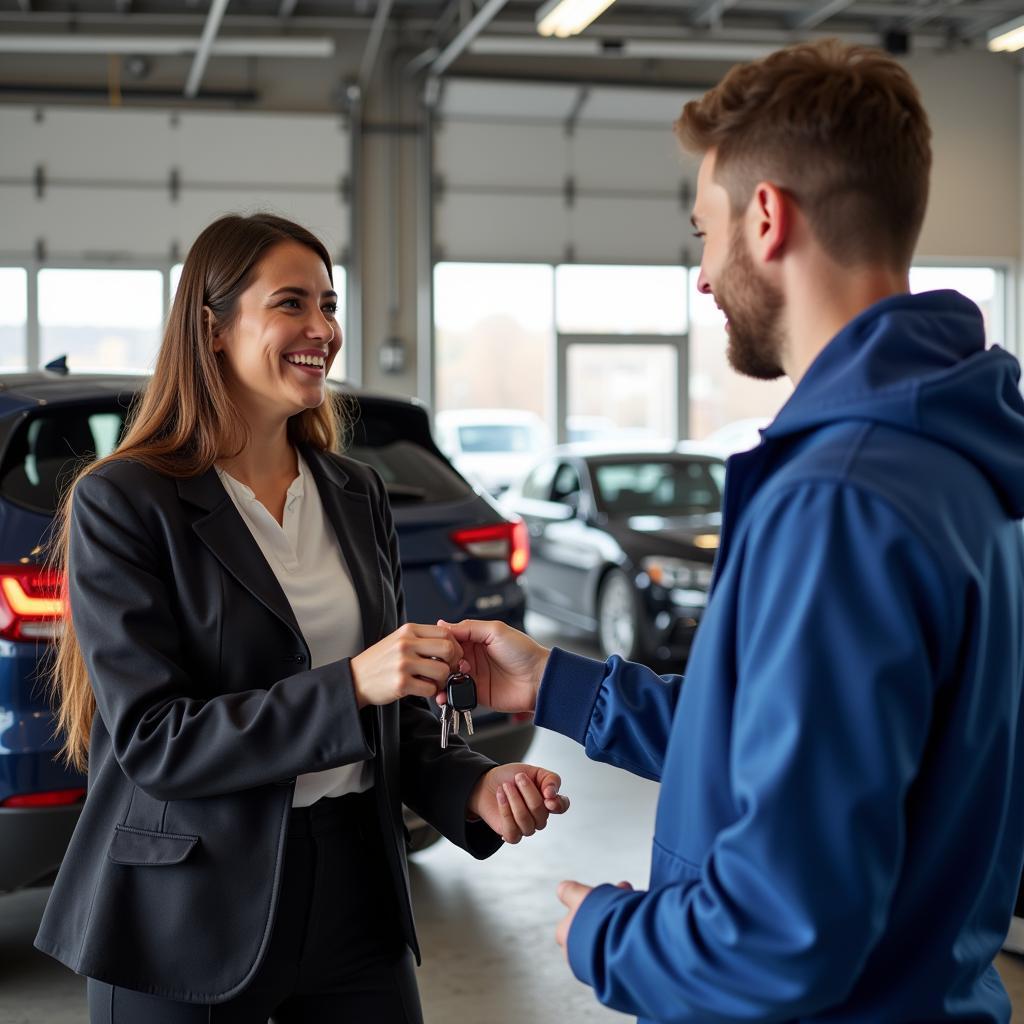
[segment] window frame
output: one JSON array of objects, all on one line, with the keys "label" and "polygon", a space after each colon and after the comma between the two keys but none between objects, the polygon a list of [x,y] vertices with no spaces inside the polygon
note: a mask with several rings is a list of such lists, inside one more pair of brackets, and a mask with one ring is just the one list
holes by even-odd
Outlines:
[{"label": "window frame", "polygon": [[912,267],[931,269],[991,269],[997,273],[996,292],[992,302],[993,315],[999,324],[1001,337],[998,343],[1008,351],[1020,358],[1024,352],[1017,331],[1017,326],[1024,311],[1019,309],[1018,303],[1019,281],[1019,267],[1016,261],[1003,258],[998,259],[958,258],[951,257],[935,258],[922,256],[912,259]]}]

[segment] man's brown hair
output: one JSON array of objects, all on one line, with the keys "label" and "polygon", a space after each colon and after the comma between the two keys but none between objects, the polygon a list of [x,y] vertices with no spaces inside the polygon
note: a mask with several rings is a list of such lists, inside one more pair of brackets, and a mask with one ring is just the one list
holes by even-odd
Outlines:
[{"label": "man's brown hair", "polygon": [[747,208],[757,182],[770,181],[794,197],[823,248],[842,265],[879,263],[895,268],[908,267],[922,224],[927,203],[931,160],[931,130],[917,89],[906,70],[885,52],[829,39],[785,48],[757,61],[734,67],[719,84],[700,99],[687,103],[674,127],[682,146],[700,155],[715,150],[715,179],[728,191],[734,218]]}]

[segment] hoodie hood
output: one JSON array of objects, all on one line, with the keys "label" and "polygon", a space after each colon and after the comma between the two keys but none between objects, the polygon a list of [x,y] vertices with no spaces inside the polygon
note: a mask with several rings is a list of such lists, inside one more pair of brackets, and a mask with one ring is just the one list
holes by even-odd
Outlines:
[{"label": "hoodie hood", "polygon": [[1017,359],[997,346],[986,350],[982,314],[975,304],[953,290],[887,297],[861,313],[833,338],[814,361],[773,423],[761,433],[766,440],[776,440],[839,420],[862,419],[917,433],[958,451],[976,465],[992,483],[1004,507],[1015,519],[1024,516],[1024,403],[1018,385],[1021,370]]}]

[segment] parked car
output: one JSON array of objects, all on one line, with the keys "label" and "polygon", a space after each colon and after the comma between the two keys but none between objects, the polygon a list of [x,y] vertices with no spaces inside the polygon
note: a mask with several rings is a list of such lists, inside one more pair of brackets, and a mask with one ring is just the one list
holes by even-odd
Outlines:
[{"label": "parked car", "polygon": [[725,458],[732,454],[751,449],[761,444],[761,433],[772,421],[770,417],[752,417],[733,421],[720,427],[703,438],[699,443],[702,450],[715,453]]},{"label": "parked car", "polygon": [[533,412],[515,409],[472,409],[438,412],[434,418],[439,445],[462,474],[478,483],[491,494],[499,495],[524,474],[542,452],[551,446],[551,437],[542,419]]},{"label": "parked car", "polygon": [[530,533],[531,561],[524,577],[530,608],[557,621],[595,633],[605,657],[615,654],[631,659],[684,663],[706,603],[719,536],[725,464],[715,455],[683,453],[671,449],[624,452],[569,445],[556,448],[503,497],[503,505],[526,522]]},{"label": "parked car", "polygon": [[[146,378],[43,372],[0,375],[0,892],[50,881],[58,868],[85,795],[86,779],[54,760],[58,743],[40,672],[61,622],[57,582],[43,567],[43,546],[60,493],[82,463],[111,452],[118,442],[131,404]],[[454,621],[466,616],[501,619],[521,628],[525,599],[519,577],[529,555],[525,527],[509,519],[453,469],[433,444],[426,409],[415,401],[353,393],[358,415],[348,453],[374,466],[387,484],[399,537],[408,613],[411,620],[434,622],[439,616]],[[498,761],[521,761],[533,737],[532,717],[505,715],[481,707],[475,714],[474,747]],[[439,837],[424,822],[407,812],[411,849],[421,849]]]}]

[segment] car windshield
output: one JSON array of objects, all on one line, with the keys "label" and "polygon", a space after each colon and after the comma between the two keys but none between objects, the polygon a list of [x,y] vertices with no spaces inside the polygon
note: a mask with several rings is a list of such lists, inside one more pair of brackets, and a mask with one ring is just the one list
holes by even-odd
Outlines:
[{"label": "car windshield", "polygon": [[527,453],[536,449],[536,445],[532,430],[528,426],[508,424],[481,424],[459,427],[459,445],[463,453],[497,452],[518,453]]},{"label": "car windshield", "polygon": [[382,445],[353,444],[345,453],[370,465],[382,476],[392,505],[414,503],[455,501],[474,493],[467,481],[441,459],[415,442],[407,440],[396,440]]},{"label": "car windshield", "polygon": [[718,464],[702,460],[651,459],[640,461],[623,461],[599,463],[591,467],[599,504],[602,510],[612,516],[645,514],[662,515],[695,515],[719,512],[721,504],[721,489],[714,472]]}]

